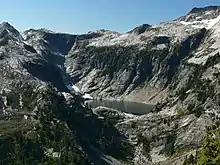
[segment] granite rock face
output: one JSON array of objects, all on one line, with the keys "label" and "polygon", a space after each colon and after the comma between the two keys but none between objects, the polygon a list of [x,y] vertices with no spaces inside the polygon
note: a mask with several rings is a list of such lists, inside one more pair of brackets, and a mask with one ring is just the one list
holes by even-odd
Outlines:
[{"label": "granite rock face", "polygon": [[116,32],[101,30],[89,33],[81,37],[77,37],[76,41],[66,57],[65,67],[72,80],[82,91],[88,93],[96,98],[101,98],[130,100],[140,102],[155,103],[165,97],[171,91],[181,89],[183,84],[187,84],[189,80],[193,76],[194,65],[205,64],[210,57],[218,54],[218,45],[219,9],[218,7],[210,7],[203,9],[195,9],[184,16],[172,21],[150,26],[145,24],[138,27],[128,33],[120,34]]}]

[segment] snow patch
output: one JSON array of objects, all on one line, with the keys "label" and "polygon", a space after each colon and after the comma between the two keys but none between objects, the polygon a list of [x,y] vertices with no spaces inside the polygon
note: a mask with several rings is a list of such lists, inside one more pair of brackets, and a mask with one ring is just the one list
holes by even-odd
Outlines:
[{"label": "snow patch", "polygon": [[192,118],[187,118],[183,120],[182,123],[181,127],[185,127],[186,126],[190,123],[191,119]]},{"label": "snow patch", "polygon": [[21,94],[19,97],[19,106],[22,107],[23,106],[23,102]]},{"label": "snow patch", "polygon": [[220,14],[217,18],[213,19],[209,22],[208,29],[211,29],[219,20],[220,22]]},{"label": "snow patch", "polygon": [[136,117],[136,115],[131,114],[123,112],[125,116],[125,117],[132,118]]},{"label": "snow patch", "polygon": [[72,88],[77,92],[80,92],[80,90],[77,86],[73,85],[72,84]]},{"label": "snow patch", "polygon": [[28,118],[28,116],[26,115],[24,115],[24,119],[27,120]]},{"label": "snow patch", "polygon": [[85,99],[91,99],[92,101],[93,97],[88,94],[84,94],[82,97]]},{"label": "snow patch", "polygon": [[59,158],[60,156],[61,155],[57,152],[56,151],[55,153],[53,148],[49,148],[51,149],[47,149],[45,152],[45,156],[46,155],[50,157]]},{"label": "snow patch", "polygon": [[78,93],[80,93],[80,89],[75,85],[70,86],[72,85],[67,85],[67,87],[70,91],[74,91],[73,90]]},{"label": "snow patch", "polygon": [[208,56],[203,56],[201,57],[193,57],[188,60],[188,63],[191,63],[200,65],[200,64],[204,65],[208,59],[210,57]]},{"label": "snow patch", "polygon": [[220,70],[220,64],[219,63],[213,66],[213,67],[219,70]]},{"label": "snow patch", "polygon": [[187,91],[186,90],[186,94],[190,93],[192,90],[191,89]]},{"label": "snow patch", "polygon": [[165,44],[159,44],[154,48],[153,49],[157,50],[161,50],[167,48],[167,45]]},{"label": "snow patch", "polygon": [[66,68],[67,73],[68,72],[71,72],[72,68],[70,66]]},{"label": "snow patch", "polygon": [[62,94],[66,100],[68,100],[73,96],[71,94],[66,92],[62,92]]},{"label": "snow patch", "polygon": [[204,14],[206,15],[208,15],[212,14],[212,11],[209,11]]},{"label": "snow patch", "polygon": [[220,21],[220,14],[219,16],[213,19],[207,20],[198,21],[194,21],[190,22],[180,21],[180,23],[187,26],[190,25],[195,28],[205,28],[209,30],[210,29],[219,21]]}]

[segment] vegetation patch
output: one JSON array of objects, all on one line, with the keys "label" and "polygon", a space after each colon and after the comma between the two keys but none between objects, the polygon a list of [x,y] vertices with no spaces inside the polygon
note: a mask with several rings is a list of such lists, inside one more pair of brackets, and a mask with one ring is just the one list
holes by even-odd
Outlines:
[{"label": "vegetation patch", "polygon": [[176,114],[178,118],[180,118],[186,115],[186,113],[183,109],[179,108],[180,109],[176,109]]},{"label": "vegetation patch", "polygon": [[183,165],[219,165],[220,159],[220,132],[219,127],[214,125],[214,126],[207,127],[206,133],[207,132],[206,138],[205,138],[201,149],[195,156],[191,155],[188,157],[186,157],[184,162]]}]

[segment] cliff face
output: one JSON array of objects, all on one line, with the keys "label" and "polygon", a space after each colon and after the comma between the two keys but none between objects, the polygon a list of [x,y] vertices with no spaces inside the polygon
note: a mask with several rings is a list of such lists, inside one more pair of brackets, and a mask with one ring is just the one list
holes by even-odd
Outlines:
[{"label": "cliff face", "polygon": [[[197,49],[206,32],[206,29],[197,29],[190,34],[179,40],[176,36],[172,38],[169,36],[158,34],[154,34],[155,29],[150,29],[142,35],[130,34],[123,34],[127,37],[125,42],[127,43],[127,39],[133,41],[132,36],[139,39],[145,37],[147,38],[142,42],[132,43],[129,45],[111,44],[111,40],[105,43],[110,45],[96,46],[91,45],[97,42],[102,42],[102,38],[96,38],[97,41],[93,41],[89,44],[88,40],[77,41],[72,50],[70,51],[66,61],[67,71],[71,76],[72,80],[81,88],[83,92],[91,93],[92,96],[106,98],[123,98],[135,101],[150,101],[150,99],[158,90],[158,95],[169,86],[176,81],[175,77],[178,73],[180,65],[185,58],[189,57],[192,52]],[[146,92],[144,100],[140,99],[139,93],[144,90]],[[101,36],[107,38],[106,33]],[[149,35],[148,33],[154,33]],[[135,96],[133,98],[129,96]]]},{"label": "cliff face", "polygon": [[[194,69],[187,64],[192,64],[199,65],[204,63],[209,57],[218,52],[217,41],[218,43],[218,32],[219,8],[211,8],[202,10],[193,10],[185,16],[173,21],[167,22],[152,26],[148,25],[142,25],[129,32],[124,34],[103,30],[90,33],[76,38],[74,45],[66,57],[66,68],[73,82],[80,87],[82,91],[90,94],[94,97],[101,97],[107,99],[122,99],[141,102],[155,103],[160,100],[162,96],[166,96],[169,92],[180,88],[181,84],[186,84],[191,73],[186,73]],[[201,58],[196,59],[197,56]],[[210,46],[215,45],[215,47]]]}]

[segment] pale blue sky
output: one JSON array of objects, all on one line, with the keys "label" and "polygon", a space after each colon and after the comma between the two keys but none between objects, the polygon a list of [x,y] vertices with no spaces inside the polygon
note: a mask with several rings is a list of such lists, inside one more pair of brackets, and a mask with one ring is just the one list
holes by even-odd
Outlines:
[{"label": "pale blue sky", "polygon": [[220,5],[220,0],[5,0],[1,2],[0,21],[6,21],[12,24],[16,28],[21,31],[31,28],[45,28],[60,32],[66,32],[78,34],[79,33],[87,33],[88,31],[100,29],[107,29],[122,32],[126,32],[139,25],[144,23],[153,24],[173,19],[185,14],[194,7],[203,7],[209,5]]}]

